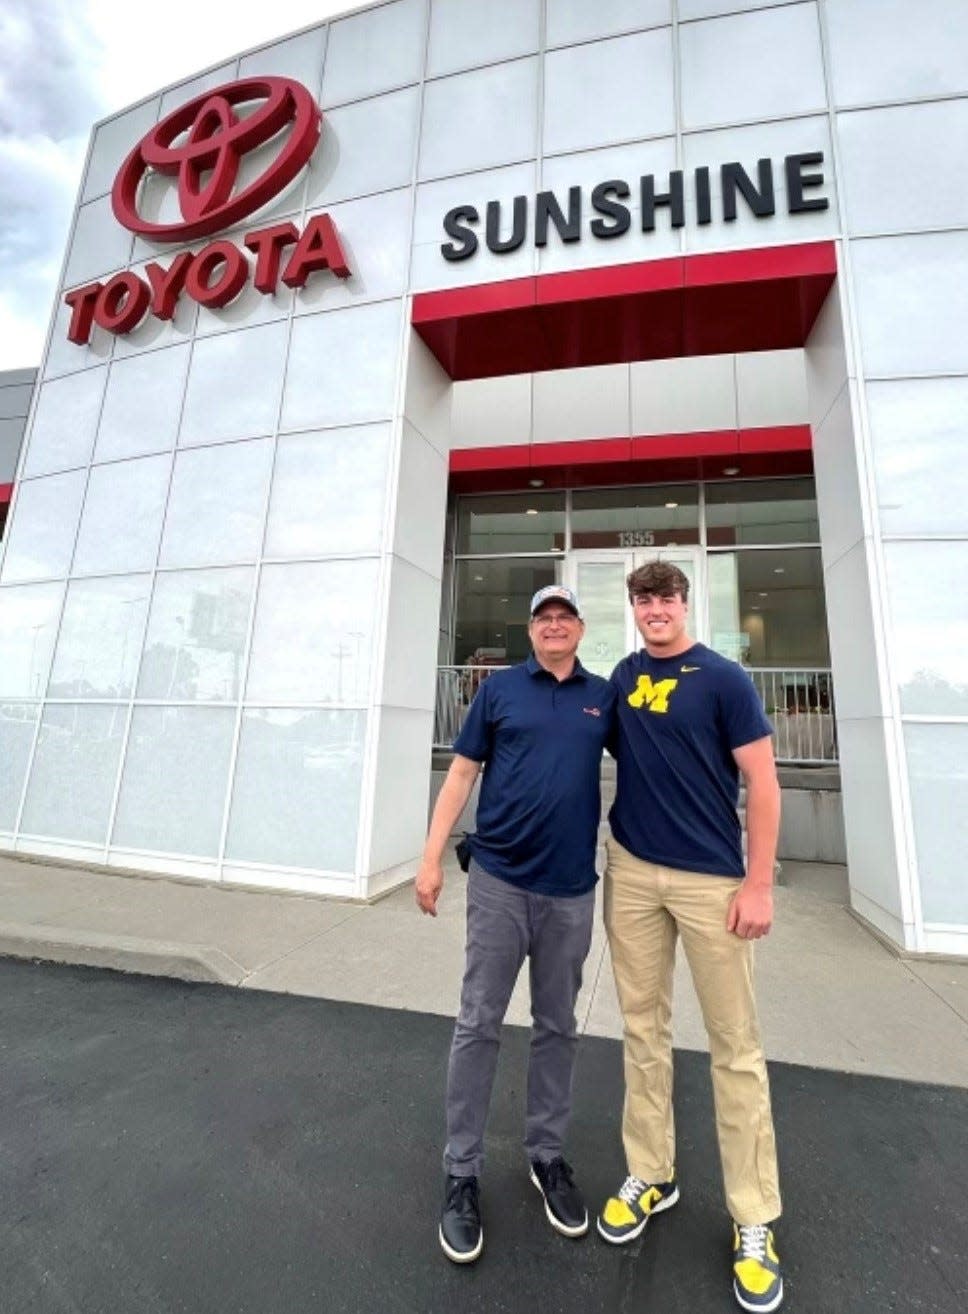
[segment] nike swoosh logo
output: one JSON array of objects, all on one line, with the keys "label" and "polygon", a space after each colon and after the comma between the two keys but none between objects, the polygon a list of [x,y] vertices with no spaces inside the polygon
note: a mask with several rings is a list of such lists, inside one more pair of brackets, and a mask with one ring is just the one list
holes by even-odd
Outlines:
[{"label": "nike swoosh logo", "polygon": [[702,668],[698,666],[688,666],[684,665],[680,667],[681,673],[689,673],[697,671]]}]

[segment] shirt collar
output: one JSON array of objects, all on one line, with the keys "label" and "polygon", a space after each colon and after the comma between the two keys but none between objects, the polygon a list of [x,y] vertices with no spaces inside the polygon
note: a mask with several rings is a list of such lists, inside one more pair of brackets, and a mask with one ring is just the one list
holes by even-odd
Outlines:
[{"label": "shirt collar", "polygon": [[[553,675],[543,667],[532,652],[526,662],[526,667],[530,676],[547,675]],[[574,668],[567,680],[579,678],[586,679],[588,674],[576,655]]]}]

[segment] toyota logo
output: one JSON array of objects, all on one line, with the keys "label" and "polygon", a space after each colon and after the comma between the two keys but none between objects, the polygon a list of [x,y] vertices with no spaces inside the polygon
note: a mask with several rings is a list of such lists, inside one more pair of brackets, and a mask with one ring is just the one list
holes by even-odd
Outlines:
[{"label": "toyota logo", "polygon": [[[281,192],[307,163],[320,137],[322,114],[307,88],[294,80],[277,77],[255,77],[224,85],[200,95],[163,119],[134,147],[119,170],[112,189],[112,208],[119,223],[141,236],[162,241],[185,241],[208,235],[231,226],[253,213]],[[149,170],[176,178],[178,201],[184,222],[160,224],[143,219],[137,209],[139,188]],[[291,129],[277,156],[258,178],[233,195],[242,159],[287,129]],[[240,118],[235,107],[256,103],[255,108]]]}]

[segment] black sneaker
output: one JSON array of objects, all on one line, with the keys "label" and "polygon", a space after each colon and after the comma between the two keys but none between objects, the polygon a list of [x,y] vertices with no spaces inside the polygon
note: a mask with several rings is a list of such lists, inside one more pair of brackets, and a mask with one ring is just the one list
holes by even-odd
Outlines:
[{"label": "black sneaker", "polygon": [[584,1199],[580,1190],[574,1182],[572,1169],[562,1157],[557,1157],[546,1164],[537,1160],[531,1160],[531,1181],[543,1196],[548,1220],[554,1228],[565,1236],[579,1237],[585,1234],[588,1228],[588,1217]]},{"label": "black sneaker", "polygon": [[473,1262],[480,1256],[483,1246],[483,1232],[481,1223],[478,1180],[476,1176],[448,1176],[445,1183],[445,1200],[439,1227],[439,1241],[444,1252],[451,1261],[461,1264]]}]

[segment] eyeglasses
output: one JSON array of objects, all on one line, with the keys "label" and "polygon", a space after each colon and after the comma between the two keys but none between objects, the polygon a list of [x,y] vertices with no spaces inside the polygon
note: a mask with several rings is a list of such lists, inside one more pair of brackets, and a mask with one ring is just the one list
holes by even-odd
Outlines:
[{"label": "eyeglasses", "polygon": [[532,618],[533,623],[540,627],[544,627],[552,625],[577,622],[579,618],[573,613],[569,611],[551,613],[547,612],[543,612]]}]

